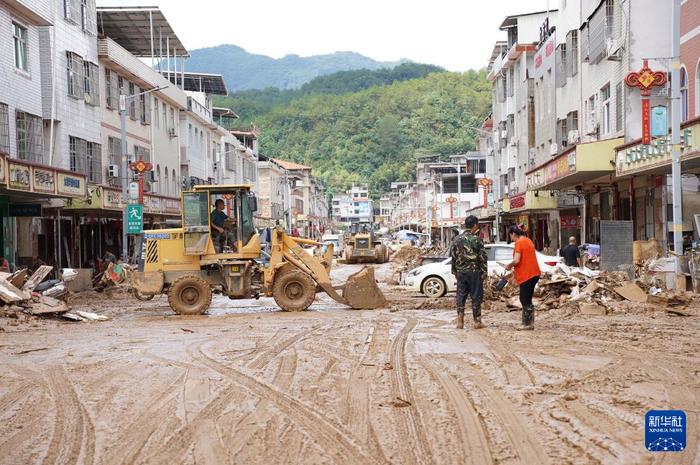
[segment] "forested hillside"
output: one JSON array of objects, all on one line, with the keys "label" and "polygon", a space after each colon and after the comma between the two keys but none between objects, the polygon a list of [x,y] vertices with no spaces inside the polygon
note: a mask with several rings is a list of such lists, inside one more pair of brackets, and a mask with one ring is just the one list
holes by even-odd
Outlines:
[{"label": "forested hillside", "polygon": [[[259,101],[242,99],[235,95],[224,102],[262,128],[261,151],[267,155],[291,160],[312,166],[315,173],[331,191],[341,191],[348,188],[353,182],[367,182],[375,194],[387,188],[392,181],[413,179],[415,175],[415,159],[417,155],[433,154],[448,155],[475,149],[476,134],[468,126],[479,126],[489,111],[491,91],[483,70],[463,73],[441,72],[428,74],[423,77],[374,86],[362,90],[336,95],[331,86],[322,93],[303,94],[301,88],[293,99],[286,100],[280,96],[287,94],[271,91],[261,93]],[[242,102],[251,101],[251,107],[243,108]],[[341,87],[348,85],[345,80],[340,79]]]},{"label": "forested hillside", "polygon": [[275,87],[270,87],[260,90],[256,89],[236,92],[227,97],[217,98],[215,102],[217,106],[224,106],[234,109],[240,118],[236,125],[248,125],[261,115],[268,112],[273,108],[312,94],[342,94],[360,91],[375,86],[424,77],[431,73],[444,71],[444,69],[433,65],[410,63],[405,63],[392,68],[387,68],[376,70],[365,69],[339,72],[315,78],[298,89],[281,90]]}]

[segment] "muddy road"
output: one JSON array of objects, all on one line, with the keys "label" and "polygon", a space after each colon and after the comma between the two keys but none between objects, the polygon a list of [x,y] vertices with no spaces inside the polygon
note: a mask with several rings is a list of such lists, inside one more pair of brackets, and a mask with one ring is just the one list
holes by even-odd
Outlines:
[{"label": "muddy road", "polygon": [[[163,297],[144,304],[118,295],[85,294],[72,304],[112,317],[109,321],[89,323],[0,319],[0,464],[386,464],[699,464],[698,427],[700,399],[699,320],[697,308],[690,317],[675,317],[662,311],[622,312],[606,316],[589,316],[561,311],[537,312],[536,332],[515,332],[519,314],[492,308],[484,311],[485,329],[456,331],[451,297],[417,309],[422,299],[392,290],[387,295],[395,304],[387,310],[350,311],[321,295],[307,313],[279,313],[270,298],[243,302],[217,298],[209,315],[186,318],[172,315]],[[649,453],[644,450],[644,415],[649,409],[684,409],[688,419],[688,448],[682,453]],[[355,266],[339,266],[336,280],[359,268]]]}]

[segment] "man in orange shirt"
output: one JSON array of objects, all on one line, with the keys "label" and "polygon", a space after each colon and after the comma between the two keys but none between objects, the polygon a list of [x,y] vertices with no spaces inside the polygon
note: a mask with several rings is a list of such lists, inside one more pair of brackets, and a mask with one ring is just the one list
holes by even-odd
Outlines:
[{"label": "man in orange shirt", "polygon": [[532,303],[535,287],[540,277],[540,270],[536,255],[534,243],[528,238],[520,227],[516,226],[512,226],[509,230],[511,240],[515,244],[514,248],[513,261],[506,266],[506,270],[514,269],[514,277],[520,288],[520,300],[523,309],[522,314],[522,326],[517,328],[520,330],[534,330],[534,307]]}]

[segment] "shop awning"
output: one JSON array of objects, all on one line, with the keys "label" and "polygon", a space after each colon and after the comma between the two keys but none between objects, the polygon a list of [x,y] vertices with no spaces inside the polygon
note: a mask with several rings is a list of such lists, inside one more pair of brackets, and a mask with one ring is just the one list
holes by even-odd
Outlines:
[{"label": "shop awning", "polygon": [[568,190],[573,189],[577,186],[615,172],[615,147],[621,144],[623,138],[616,138],[607,140],[578,144],[568,149],[557,157],[538,167],[526,173],[528,191],[553,190]]},{"label": "shop awning", "polygon": [[[654,175],[669,174],[671,170],[671,143],[670,136],[654,138],[650,145],[642,145],[640,139],[616,148],[616,176],[621,178],[636,175]],[[686,122],[681,125],[681,168],[683,173],[700,173],[700,117]]]},{"label": "shop awning", "polygon": [[519,213],[527,211],[548,210],[553,210],[557,209],[557,200],[553,193],[549,191],[541,190],[543,191],[528,191],[523,193],[512,195],[509,198],[503,199],[501,210],[504,213]]}]

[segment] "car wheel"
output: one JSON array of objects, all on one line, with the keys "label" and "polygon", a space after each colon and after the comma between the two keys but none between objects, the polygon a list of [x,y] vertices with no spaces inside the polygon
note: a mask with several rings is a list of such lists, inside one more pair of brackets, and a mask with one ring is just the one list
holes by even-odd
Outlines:
[{"label": "car wheel", "polygon": [[430,298],[436,298],[441,297],[446,294],[446,286],[445,281],[441,278],[437,276],[431,276],[424,280],[421,286],[421,292],[425,295]]}]

